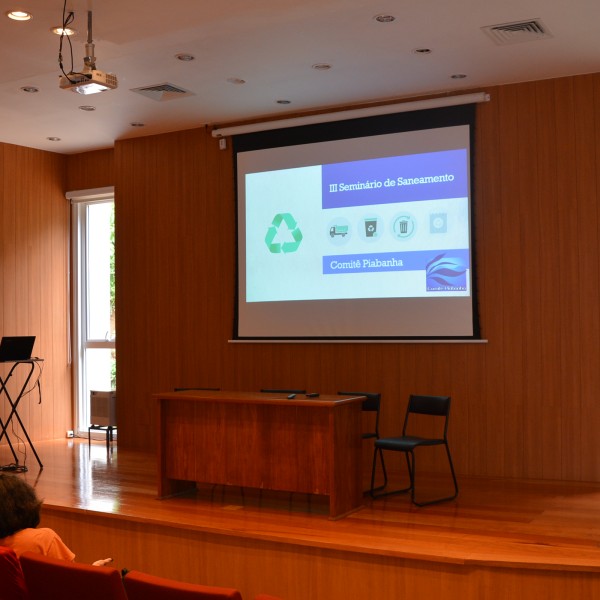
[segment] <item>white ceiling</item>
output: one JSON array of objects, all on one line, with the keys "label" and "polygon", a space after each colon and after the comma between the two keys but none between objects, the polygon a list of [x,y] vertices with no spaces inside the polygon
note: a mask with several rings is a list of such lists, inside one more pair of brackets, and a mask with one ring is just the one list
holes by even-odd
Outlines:
[{"label": "white ceiling", "polygon": [[[438,93],[451,93],[467,89],[600,71],[600,0],[291,0],[67,0],[66,8],[75,12],[73,47],[74,72],[82,69],[87,33],[87,12],[91,9],[97,69],[118,75],[118,89],[87,97],[59,88],[58,38],[49,29],[62,23],[63,0],[0,0],[0,141],[64,153],[112,147],[114,140],[268,116],[277,117],[303,111]],[[542,23],[551,35],[546,37],[510,35],[508,44],[497,45],[481,27],[536,19]],[[193,93],[187,96],[158,101],[130,91],[134,88],[169,83]],[[16,9],[30,11],[35,16],[28,22],[11,22],[4,13]],[[185,63],[174,58],[179,53],[191,53],[196,59]],[[394,22],[380,23],[373,17],[384,14],[395,16]],[[67,46],[62,52],[66,70],[70,70],[70,58]],[[36,86],[39,93],[23,93],[23,86]],[[313,64],[331,64],[328,70],[313,69]],[[82,104],[96,107],[92,113],[78,109]],[[415,53],[416,48],[429,48],[431,54]],[[466,74],[466,79],[451,79],[453,74]],[[144,127],[132,127],[131,122],[145,123]],[[47,137],[60,137],[60,141],[48,142]],[[290,104],[280,105],[277,100],[289,100]],[[246,83],[230,83],[232,77]]]}]

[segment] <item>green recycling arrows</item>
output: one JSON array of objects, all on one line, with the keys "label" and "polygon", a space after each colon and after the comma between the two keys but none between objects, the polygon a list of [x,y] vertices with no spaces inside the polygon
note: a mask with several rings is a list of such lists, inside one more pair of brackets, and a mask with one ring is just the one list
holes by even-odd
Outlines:
[{"label": "green recycling arrows", "polygon": [[[287,213],[276,214],[265,236],[265,242],[268,248],[271,253],[291,253],[297,250],[303,238],[302,234],[295,220],[291,214]],[[294,241],[288,241],[281,243],[274,243],[274,240],[282,224],[284,222]]]}]

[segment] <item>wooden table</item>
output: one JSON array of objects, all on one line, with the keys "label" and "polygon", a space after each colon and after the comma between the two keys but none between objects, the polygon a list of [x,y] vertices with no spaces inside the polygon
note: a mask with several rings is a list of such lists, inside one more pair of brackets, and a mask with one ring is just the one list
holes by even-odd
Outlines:
[{"label": "wooden table", "polygon": [[159,498],[165,498],[194,488],[196,482],[315,494],[329,496],[329,518],[340,518],[362,506],[361,467],[361,429],[360,414],[363,397],[322,396],[318,398],[306,398],[303,394],[289,400],[285,394],[252,393],[217,391],[187,391],[155,394],[158,404],[158,432]]}]

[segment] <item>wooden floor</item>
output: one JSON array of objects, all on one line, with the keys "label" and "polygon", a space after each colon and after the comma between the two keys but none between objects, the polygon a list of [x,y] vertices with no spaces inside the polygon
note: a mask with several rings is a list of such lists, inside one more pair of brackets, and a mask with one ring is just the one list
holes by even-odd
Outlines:
[{"label": "wooden floor", "polygon": [[[366,495],[363,509],[337,522],[327,518],[327,504],[320,498],[245,490],[202,487],[192,496],[160,501],[156,499],[156,457],[116,447],[108,453],[104,443],[75,439],[35,444],[45,468],[40,471],[32,455],[27,457],[28,472],[18,475],[36,487],[39,496],[45,499],[43,525],[55,527],[83,563],[112,555],[118,568],[136,568],[180,579],[238,587],[247,599],[259,592],[277,593],[286,600],[328,598],[368,598],[378,586],[378,593],[389,593],[391,586],[400,597],[409,592],[424,599],[441,590],[445,598],[527,598],[528,593],[543,591],[543,597],[600,597],[600,484],[591,484],[460,478],[460,495],[456,501],[416,509],[405,494],[373,501]],[[0,465],[12,461],[6,447],[0,448]]]}]

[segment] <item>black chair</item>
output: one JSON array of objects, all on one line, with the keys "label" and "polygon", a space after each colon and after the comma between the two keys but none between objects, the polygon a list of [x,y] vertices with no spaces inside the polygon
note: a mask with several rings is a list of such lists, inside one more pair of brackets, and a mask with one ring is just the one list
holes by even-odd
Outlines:
[{"label": "black chair", "polygon": [[[458,486],[451,456],[447,440],[447,433],[451,399],[447,396],[410,395],[401,436],[389,438],[382,438],[375,440],[375,446],[371,479],[371,496],[379,497],[411,491],[411,501],[418,506],[424,506],[444,501],[452,500],[458,496]],[[454,487],[453,495],[418,503],[415,498],[416,463],[415,458],[415,451],[418,447],[444,445],[446,452]],[[375,495],[374,483],[376,462],[376,454],[378,450],[402,452],[406,455],[410,484],[407,488],[387,492]],[[416,419],[414,415],[426,415],[439,422],[439,430],[443,432],[440,437],[423,437],[411,435],[414,430],[411,426]]]},{"label": "black chair", "polygon": [[[337,395],[358,396],[364,396],[367,398],[362,402],[361,411],[374,413],[373,429],[362,433],[362,439],[372,439],[376,440],[380,439],[379,430],[379,421],[381,398],[381,393],[365,392],[357,392],[339,391]],[[386,487],[388,479],[382,450],[374,448],[375,456],[379,455],[384,481],[382,485],[375,488],[373,486],[373,480],[371,483],[371,495],[374,491],[378,491]]]},{"label": "black chair", "polygon": [[288,394],[286,395],[293,394],[306,394],[306,390],[296,389],[268,389],[264,388],[259,391],[262,393],[267,393]]}]

